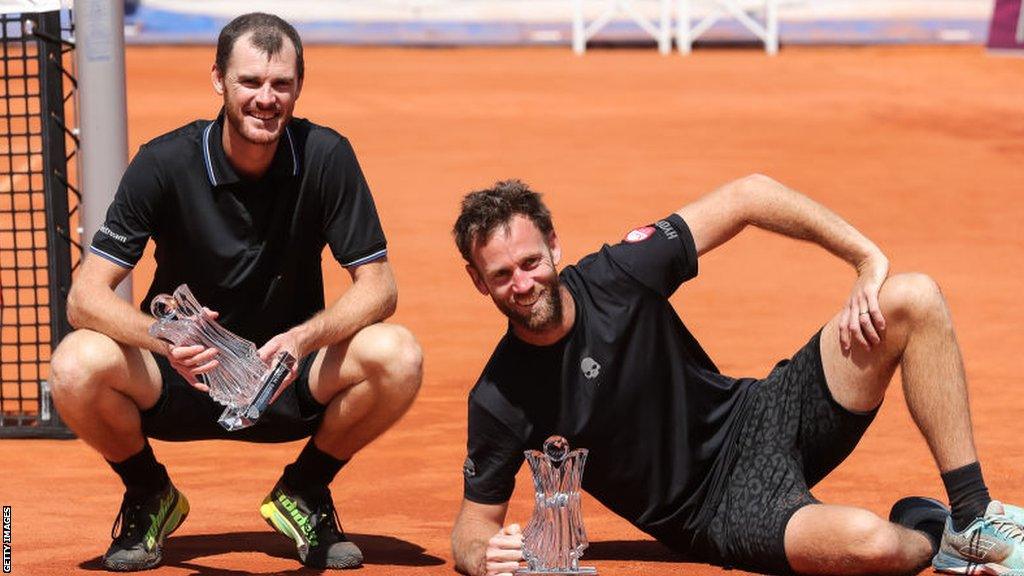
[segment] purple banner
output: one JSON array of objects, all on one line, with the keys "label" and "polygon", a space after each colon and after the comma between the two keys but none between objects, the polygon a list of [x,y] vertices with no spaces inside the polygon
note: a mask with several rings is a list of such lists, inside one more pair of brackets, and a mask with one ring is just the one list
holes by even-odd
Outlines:
[{"label": "purple banner", "polygon": [[990,27],[987,45],[991,49],[1010,50],[1024,50],[1024,14],[1021,9],[1023,0],[996,0]]}]

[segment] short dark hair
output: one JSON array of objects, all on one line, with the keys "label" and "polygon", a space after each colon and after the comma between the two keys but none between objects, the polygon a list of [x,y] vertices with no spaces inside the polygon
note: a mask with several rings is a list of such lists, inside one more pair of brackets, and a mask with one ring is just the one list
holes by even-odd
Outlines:
[{"label": "short dark hair", "polygon": [[507,229],[515,214],[529,218],[545,237],[554,231],[550,211],[541,200],[541,194],[530,189],[528,185],[516,178],[497,182],[493,188],[471,192],[464,197],[461,204],[461,211],[452,230],[456,244],[462,256],[467,262],[472,264],[471,252],[473,247],[486,242],[498,227]]},{"label": "short dark hair", "polygon": [[279,53],[283,46],[283,38],[288,37],[296,51],[296,66],[298,78],[301,82],[304,75],[304,60],[301,40],[295,28],[280,17],[270,14],[254,12],[236,17],[221,30],[218,40],[215,61],[216,67],[222,76],[226,71],[229,59],[236,41],[241,37],[252,32],[250,43],[270,57]]}]

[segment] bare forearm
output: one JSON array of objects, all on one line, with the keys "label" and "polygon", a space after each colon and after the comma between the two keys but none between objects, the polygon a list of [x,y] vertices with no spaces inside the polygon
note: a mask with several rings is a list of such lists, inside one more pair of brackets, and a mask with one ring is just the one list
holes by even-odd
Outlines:
[{"label": "bare forearm", "polygon": [[135,308],[132,304],[120,298],[108,287],[103,285],[75,283],[69,293],[67,307],[68,319],[72,326],[79,329],[89,329],[106,335],[118,342],[131,346],[145,349],[162,354],[166,353],[166,344],[148,335],[148,330],[154,321],[152,317]]},{"label": "bare forearm", "polygon": [[881,251],[873,242],[835,213],[811,199],[767,177],[757,175],[739,181],[740,190],[736,196],[739,201],[739,213],[745,223],[792,238],[809,241],[819,245],[856,268],[870,258],[882,256]]},{"label": "bare forearm", "polygon": [[397,301],[397,289],[392,275],[388,272],[356,279],[350,288],[334,303],[329,307],[294,329],[299,336],[305,354],[348,339],[361,329],[374,323],[383,321],[395,312]]},{"label": "bare forearm", "polygon": [[484,576],[486,572],[486,558],[485,554],[488,540],[499,528],[487,527],[479,527],[473,528],[461,527],[453,534],[452,541],[453,557],[456,569],[459,573],[471,576]]},{"label": "bare forearm", "polygon": [[502,529],[507,510],[508,502],[497,504],[479,504],[466,499],[456,520],[452,535],[453,556],[457,572],[473,576],[485,576],[489,574],[514,572],[522,559],[522,538],[519,526],[514,524]]}]

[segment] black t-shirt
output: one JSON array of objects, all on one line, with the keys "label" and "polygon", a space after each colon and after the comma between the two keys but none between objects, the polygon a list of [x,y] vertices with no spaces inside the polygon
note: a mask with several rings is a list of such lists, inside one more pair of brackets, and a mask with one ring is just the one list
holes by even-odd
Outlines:
[{"label": "black t-shirt", "polygon": [[700,512],[718,492],[724,468],[753,380],[723,377],[666,300],[682,282],[697,276],[697,254],[689,228],[677,214],[633,232],[620,244],[608,246],[565,269],[559,276],[575,300],[576,318],[572,330],[557,344],[540,348],[521,341],[509,330],[497,347],[469,397],[468,457],[464,469],[464,495],[472,501],[491,505],[509,500],[525,449],[538,449],[550,434],[564,435],[572,446],[590,449],[582,487],[613,511],[660,540],[684,551],[689,547],[688,536],[702,521]]},{"label": "black t-shirt", "polygon": [[141,147],[124,174],[104,224],[94,236],[90,251],[128,269],[137,263],[149,238],[155,241],[156,274],[141,308],[148,313],[150,300],[159,293],[169,293],[186,282],[200,303],[220,313],[219,322],[234,332],[259,344],[302,322],[324,307],[321,253],[327,244],[340,264],[350,267],[385,257],[386,242],[368,186],[348,140],[334,131],[295,117],[285,129],[268,172],[258,180],[245,180],[232,169],[222,146],[223,113],[214,121],[197,121],[155,139]]}]

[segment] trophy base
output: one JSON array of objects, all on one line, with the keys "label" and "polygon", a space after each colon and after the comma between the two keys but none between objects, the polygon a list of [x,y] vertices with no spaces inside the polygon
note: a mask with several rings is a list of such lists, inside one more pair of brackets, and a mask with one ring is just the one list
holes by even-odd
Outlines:
[{"label": "trophy base", "polygon": [[242,411],[229,408],[222,413],[217,422],[227,431],[237,431],[249,427],[255,423],[254,419],[248,418],[243,407]]},{"label": "trophy base", "polygon": [[532,576],[576,576],[582,574],[597,574],[597,569],[589,566],[582,566],[574,570],[531,570],[527,568],[521,568],[515,571],[515,575],[518,576],[521,574]]},{"label": "trophy base", "polygon": [[278,356],[273,369],[264,376],[262,383],[254,399],[247,405],[239,407],[227,407],[218,420],[219,424],[228,431],[236,431],[254,425],[269,405],[272,398],[294,366],[295,360],[289,353],[282,351]]}]

